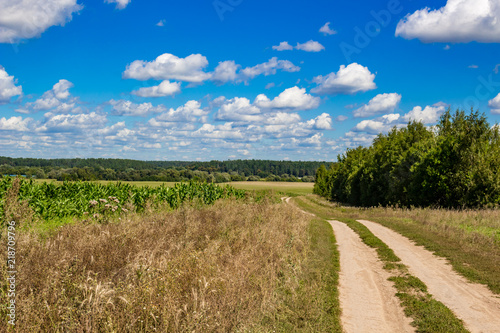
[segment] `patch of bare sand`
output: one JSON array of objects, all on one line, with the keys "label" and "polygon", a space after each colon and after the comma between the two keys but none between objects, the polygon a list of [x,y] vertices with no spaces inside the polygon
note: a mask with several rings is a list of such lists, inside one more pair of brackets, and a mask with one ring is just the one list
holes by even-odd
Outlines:
[{"label": "patch of bare sand", "polygon": [[382,332],[386,333],[393,332],[415,332],[414,328],[410,325],[411,319],[406,317],[395,295],[396,291],[391,282],[387,280],[390,276],[389,272],[385,271],[382,263],[378,258],[375,250],[364,244],[358,235],[344,223],[336,221],[329,221],[333,228],[338,245],[340,256],[340,268],[339,285],[340,303],[342,311],[341,320],[345,332]]},{"label": "patch of bare sand", "polygon": [[[466,328],[473,332],[500,332],[500,298],[489,290],[483,285],[468,282],[465,278],[453,271],[451,266],[445,259],[436,256],[422,246],[417,246],[407,238],[379,224],[364,220],[357,220],[368,228],[377,237],[387,244],[409,269],[410,273],[420,279],[427,285],[429,293],[433,295],[435,299],[441,302],[454,312],[457,317],[463,320]],[[491,263],[494,265],[499,263]]]}]

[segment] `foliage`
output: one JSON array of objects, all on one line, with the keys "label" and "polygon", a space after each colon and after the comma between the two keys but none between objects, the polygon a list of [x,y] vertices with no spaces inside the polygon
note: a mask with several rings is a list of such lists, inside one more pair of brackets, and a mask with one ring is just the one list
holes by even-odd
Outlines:
[{"label": "foliage", "polygon": [[250,176],[255,179],[274,177],[279,181],[314,181],[313,177],[321,162],[289,161],[254,160],[214,161],[204,162],[168,161],[143,161],[119,159],[49,159],[0,157],[0,174],[7,175],[23,175],[40,179],[75,180],[112,180],[135,181],[164,181],[171,182],[195,180],[219,183],[233,181],[244,181]]},{"label": "foliage", "polygon": [[177,183],[173,188],[163,185],[156,187],[139,187],[124,183],[108,184],[102,184],[86,182],[65,182],[60,185],[45,182],[37,184],[32,180],[27,180],[18,178],[14,181],[12,177],[1,177],[0,182],[0,204],[2,215],[5,198],[9,188],[15,183],[19,183],[18,200],[27,202],[36,215],[44,220],[72,216],[81,217],[87,215],[96,218],[107,217],[131,210],[141,212],[149,205],[160,205],[164,204],[173,209],[177,208],[185,201],[199,200],[205,204],[213,204],[217,199],[234,197],[242,199],[245,195],[245,191],[236,189],[228,185],[223,187],[212,184],[192,182],[188,183]]},{"label": "foliage", "polygon": [[316,175],[315,193],[336,201],[363,206],[393,205],[406,206],[437,206],[453,208],[496,206],[500,204],[500,137],[498,126],[491,127],[485,116],[476,111],[471,110],[470,114],[458,110],[453,114],[448,110],[442,115],[436,128],[426,128],[421,122],[411,122],[404,128],[399,129],[395,127],[386,135],[380,133],[369,148],[361,147],[347,150],[330,169],[319,168]]}]

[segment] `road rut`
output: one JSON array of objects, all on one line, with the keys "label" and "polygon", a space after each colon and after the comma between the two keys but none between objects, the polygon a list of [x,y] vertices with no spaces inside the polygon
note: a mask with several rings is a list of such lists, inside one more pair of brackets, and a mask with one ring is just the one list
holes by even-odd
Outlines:
[{"label": "road rut", "polygon": [[410,273],[420,279],[427,285],[429,293],[437,300],[441,302],[454,312],[456,316],[464,321],[464,325],[472,332],[500,332],[500,297],[495,295],[483,285],[471,283],[453,271],[451,265],[443,258],[439,258],[422,246],[417,246],[407,238],[379,224],[364,220],[357,220],[363,224],[377,237],[389,246],[408,268]]},{"label": "road rut", "polygon": [[410,325],[411,319],[406,317],[395,295],[396,291],[391,282],[387,280],[390,275],[383,268],[382,262],[378,259],[376,251],[364,244],[358,235],[344,223],[336,221],[329,221],[333,228],[339,249],[340,257],[340,266],[339,285],[340,303],[342,310],[341,320],[345,332],[398,332],[415,332],[414,328]]}]

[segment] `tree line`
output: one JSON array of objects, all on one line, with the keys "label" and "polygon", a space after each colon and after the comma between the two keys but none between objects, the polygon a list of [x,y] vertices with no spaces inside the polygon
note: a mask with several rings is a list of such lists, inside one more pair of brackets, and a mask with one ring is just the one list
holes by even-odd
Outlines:
[{"label": "tree line", "polygon": [[460,109],[453,113],[448,109],[440,118],[436,126],[428,128],[420,122],[411,122],[404,128],[394,128],[387,134],[378,134],[370,147],[360,147],[348,150],[338,158],[338,163],[330,165],[328,169],[323,165],[317,170],[314,192],[335,201],[360,206],[396,205],[405,207],[416,206],[436,206],[450,208],[483,207],[498,207],[500,203],[500,137],[498,125],[490,126],[484,114],[472,110],[469,114]]},{"label": "tree line", "polygon": [[31,178],[66,180],[112,180],[135,181],[184,181],[193,180],[219,183],[232,181],[257,180],[280,181],[300,181],[313,182],[317,168],[324,162],[253,160],[240,160],[197,162],[175,161],[145,161],[122,159],[78,159],[44,159],[0,157],[0,175],[21,175]]}]

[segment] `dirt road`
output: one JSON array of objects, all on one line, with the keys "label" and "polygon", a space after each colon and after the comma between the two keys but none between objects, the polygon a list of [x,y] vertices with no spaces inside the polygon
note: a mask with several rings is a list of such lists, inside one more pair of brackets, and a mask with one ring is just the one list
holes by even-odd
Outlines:
[{"label": "dirt road", "polygon": [[405,316],[395,295],[396,291],[388,279],[389,273],[383,269],[382,261],[378,260],[376,251],[364,244],[358,235],[344,223],[336,221],[329,221],[333,228],[339,249],[340,257],[340,268],[339,285],[340,303],[342,310],[341,322],[346,332],[414,332],[415,330],[410,324],[411,320]]},{"label": "dirt road", "polygon": [[407,238],[379,224],[364,220],[357,220],[368,228],[377,237],[387,244],[409,269],[410,273],[420,279],[427,285],[429,293],[433,295],[436,300],[440,301],[453,311],[457,317],[463,320],[466,328],[473,332],[500,332],[500,297],[496,296],[483,285],[470,283],[466,279],[454,272],[445,259],[437,257],[421,246],[417,246]]}]

